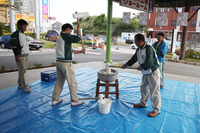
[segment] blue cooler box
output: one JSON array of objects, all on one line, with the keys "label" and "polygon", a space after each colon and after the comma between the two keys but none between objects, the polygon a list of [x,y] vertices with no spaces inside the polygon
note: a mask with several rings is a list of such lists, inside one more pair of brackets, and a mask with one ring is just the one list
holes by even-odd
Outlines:
[{"label": "blue cooler box", "polygon": [[49,70],[47,71],[41,72],[41,79],[42,81],[51,82],[55,81],[57,77],[57,73],[56,70]]}]

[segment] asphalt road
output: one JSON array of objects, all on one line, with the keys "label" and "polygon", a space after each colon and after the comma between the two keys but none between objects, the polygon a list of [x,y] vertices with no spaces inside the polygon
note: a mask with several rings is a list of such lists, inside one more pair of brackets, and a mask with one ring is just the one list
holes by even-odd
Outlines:
[{"label": "asphalt road", "polygon": [[[166,62],[165,65],[165,73],[180,75],[199,78],[200,72],[200,67],[198,66],[191,65],[179,63],[170,62]],[[76,54],[74,60],[78,62],[79,63],[83,63],[95,61],[102,61],[102,63],[105,59],[106,51],[102,50],[93,51],[89,50],[85,55],[81,54]],[[48,65],[52,63],[55,63],[56,61],[55,53],[47,53],[45,54],[38,54],[30,55],[29,58],[29,67],[34,66],[35,63],[44,65]],[[114,62],[125,62],[133,56],[134,50],[130,50],[130,48],[128,47],[120,47],[120,51],[117,52],[116,50],[112,51],[111,58],[113,61]],[[0,68],[3,64],[7,70],[9,69],[16,68],[16,64],[15,60],[13,56],[0,56]],[[115,45],[111,48],[115,49]]]},{"label": "asphalt road", "polygon": [[[78,62],[78,63],[82,63],[96,61],[103,61],[105,60],[105,56],[106,52],[102,50],[97,50],[99,51],[90,51],[85,54],[86,55],[80,54],[75,54],[74,60]],[[55,53],[48,53],[46,54],[40,54],[30,55],[29,58],[29,63],[28,65],[29,67],[34,66],[35,63],[44,65],[48,65],[52,63],[55,63],[56,61]],[[11,69],[16,68],[16,63],[14,57],[15,56],[1,56],[0,59],[0,66],[3,65],[4,65],[6,69]],[[118,62],[126,60],[130,58],[131,58],[132,55],[130,54],[116,52],[112,52],[111,57],[111,58],[113,61],[114,62]]]}]

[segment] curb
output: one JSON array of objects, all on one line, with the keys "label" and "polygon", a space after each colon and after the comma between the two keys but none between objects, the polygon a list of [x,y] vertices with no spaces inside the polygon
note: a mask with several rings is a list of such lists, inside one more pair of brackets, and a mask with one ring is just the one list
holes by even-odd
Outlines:
[{"label": "curb", "polygon": [[[36,66],[31,67],[27,67],[27,70],[31,70],[38,69],[51,67],[55,67],[57,65],[47,65],[43,66],[36,67]],[[0,73],[1,74],[6,73],[19,71],[18,70],[17,68],[13,68],[15,69],[5,70],[1,72]]]},{"label": "curb", "polygon": [[176,61],[178,60],[166,59],[167,61],[179,63],[192,65],[199,66],[200,66],[200,63],[191,62],[183,61],[185,60],[180,60]]}]

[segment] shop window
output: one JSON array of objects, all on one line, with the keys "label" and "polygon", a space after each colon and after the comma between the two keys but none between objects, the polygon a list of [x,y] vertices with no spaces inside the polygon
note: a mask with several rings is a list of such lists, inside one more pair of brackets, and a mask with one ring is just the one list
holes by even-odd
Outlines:
[{"label": "shop window", "polygon": [[164,8],[164,12],[168,12],[169,10],[169,8]]},{"label": "shop window", "polygon": [[[173,7],[173,12],[175,12],[174,8]],[[178,8],[175,9],[178,11]]]},{"label": "shop window", "polygon": [[196,27],[196,21],[194,20],[190,22],[190,26],[192,27]]},{"label": "shop window", "polygon": [[161,12],[161,8],[157,8],[156,10],[157,12]]},{"label": "shop window", "polygon": [[172,20],[171,22],[171,26],[175,27],[177,22],[178,21]]},{"label": "shop window", "polygon": [[156,11],[159,12],[168,12],[169,10],[169,8],[157,8]]},{"label": "shop window", "polygon": [[192,7],[192,11],[196,11],[199,7]]}]

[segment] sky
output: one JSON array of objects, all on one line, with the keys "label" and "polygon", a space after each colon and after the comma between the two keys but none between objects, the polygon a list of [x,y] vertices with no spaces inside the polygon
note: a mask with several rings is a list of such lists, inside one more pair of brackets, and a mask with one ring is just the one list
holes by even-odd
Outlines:
[{"label": "sky", "polygon": [[[56,17],[56,21],[63,23],[61,24],[67,23],[71,23],[76,21],[76,19],[73,19],[72,14],[76,12],[74,11],[81,12],[89,12],[90,16],[97,16],[102,14],[106,14],[107,17],[107,0],[49,0],[50,2],[50,16],[52,17]],[[123,12],[139,13],[138,12],[137,10],[136,10],[120,6],[119,3],[113,2],[113,17],[118,17],[122,18],[123,16]]]}]

